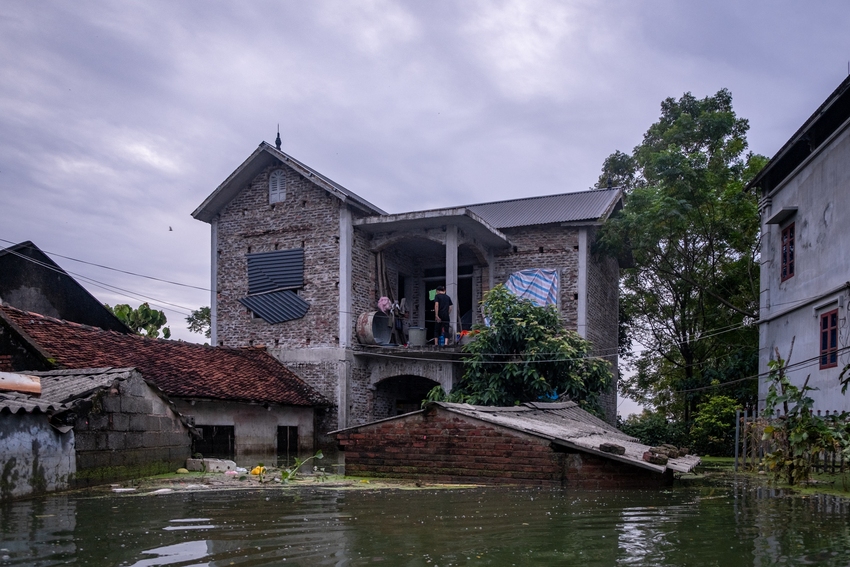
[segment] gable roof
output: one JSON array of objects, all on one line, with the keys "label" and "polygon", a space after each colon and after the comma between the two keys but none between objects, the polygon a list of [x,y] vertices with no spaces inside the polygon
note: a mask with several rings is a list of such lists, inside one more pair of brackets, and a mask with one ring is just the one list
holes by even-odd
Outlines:
[{"label": "gable roof", "polygon": [[351,204],[369,214],[386,214],[384,211],[339,184],[266,142],[261,142],[258,148],[221,184],[216,188],[192,214],[194,218],[208,223],[234,198],[239,194],[249,182],[270,164],[285,164],[316,185],[324,189],[342,201]]},{"label": "gable roof", "polygon": [[850,121],[850,74],[842,82],[770,160],[744,189],[748,190],[756,186],[764,192],[769,193],[778,186],[812,155],[816,154],[840,130]]},{"label": "gable roof", "polygon": [[[698,457],[690,455],[669,460],[666,466],[652,464],[643,460],[643,454],[650,448],[579,407],[575,402],[545,403],[526,403],[519,406],[504,407],[486,406],[440,402],[432,402],[419,411],[333,432],[331,434],[368,427],[381,422],[406,418],[412,415],[427,411],[433,405],[452,413],[472,418],[519,432],[543,438],[555,444],[619,461],[658,472],[664,472],[666,468],[681,472],[689,472],[701,461]],[[603,443],[611,443],[625,447],[625,455],[617,455],[602,451],[599,447]]]},{"label": "gable roof", "polygon": [[122,334],[30,313],[5,305],[0,305],[0,320],[41,356],[60,368],[73,369],[107,367],[136,367],[145,378],[170,396],[243,402],[303,406],[329,406],[328,400],[261,348],[236,349]]},{"label": "gable roof", "polygon": [[623,189],[613,188],[544,196],[532,197],[470,205],[466,207],[481,217],[496,229],[555,223],[587,223],[594,224],[605,220],[616,208],[622,199]]},{"label": "gable roof", "polygon": [[132,332],[126,326],[84,287],[30,240],[0,250],[0,300],[19,308],[123,333]]}]

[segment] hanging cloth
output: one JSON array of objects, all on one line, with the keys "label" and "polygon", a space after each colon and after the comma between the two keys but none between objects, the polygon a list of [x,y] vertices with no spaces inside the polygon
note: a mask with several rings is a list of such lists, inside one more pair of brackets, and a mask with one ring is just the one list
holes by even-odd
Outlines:
[{"label": "hanging cloth", "polygon": [[546,269],[528,269],[512,273],[505,285],[510,292],[518,297],[532,301],[536,306],[557,305],[559,286],[558,270]]}]

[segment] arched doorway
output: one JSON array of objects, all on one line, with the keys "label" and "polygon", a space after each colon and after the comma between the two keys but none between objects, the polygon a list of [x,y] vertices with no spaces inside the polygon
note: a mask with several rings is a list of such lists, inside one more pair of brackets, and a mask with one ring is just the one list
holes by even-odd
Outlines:
[{"label": "arched doorway", "polygon": [[374,393],[373,416],[375,420],[391,417],[420,409],[422,402],[432,388],[439,385],[437,381],[413,375],[404,375],[388,378],[376,384]]}]

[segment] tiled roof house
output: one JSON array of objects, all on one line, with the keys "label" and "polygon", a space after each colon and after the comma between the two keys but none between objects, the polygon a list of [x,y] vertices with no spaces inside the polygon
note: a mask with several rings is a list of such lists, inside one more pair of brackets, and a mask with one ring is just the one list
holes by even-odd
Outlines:
[{"label": "tiled roof house", "polygon": [[6,305],[0,305],[0,352],[9,356],[10,371],[120,367],[135,367],[146,380],[155,385],[173,400],[178,410],[205,435],[195,448],[206,456],[227,456],[245,464],[264,459],[271,463],[275,455],[312,451],[314,447],[314,413],[329,405],[328,400],[261,348],[226,348],[122,334],[26,312]]}]

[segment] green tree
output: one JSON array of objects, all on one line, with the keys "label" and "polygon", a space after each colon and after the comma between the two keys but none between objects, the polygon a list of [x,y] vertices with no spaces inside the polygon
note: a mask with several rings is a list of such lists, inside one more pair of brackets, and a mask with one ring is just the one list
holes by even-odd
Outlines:
[{"label": "green tree", "polygon": [[190,316],[186,317],[186,321],[188,324],[188,329],[192,332],[202,334],[208,339],[211,338],[211,310],[209,306],[205,306],[191,312]]},{"label": "green tree", "polygon": [[103,305],[111,312],[123,323],[136,333],[145,336],[153,338],[159,337],[161,330],[163,338],[168,339],[171,335],[169,327],[165,327],[167,319],[163,311],[156,310],[150,308],[149,304],[145,302],[135,309],[126,304],[118,304],[112,307],[107,304]]},{"label": "green tree", "polygon": [[[597,246],[629,267],[622,271],[621,302],[629,337],[642,347],[632,358],[637,373],[620,380],[620,392],[646,405],[689,421],[696,405],[712,395],[710,390],[697,390],[757,373],[757,330],[752,323],[757,317],[759,288],[757,195],[742,188],[766,162],[766,158],[746,152],[748,123],[733,112],[731,94],[725,89],[701,100],[686,92],[680,99],[667,98],[661,105],[661,118],[650,127],[631,155],[617,151],[605,160],[599,185],[607,185],[609,177],[626,190],[625,207],[603,227]],[[752,403],[755,395],[755,380],[738,387],[733,394],[742,403]]]},{"label": "green tree", "polygon": [[697,411],[690,434],[691,443],[690,447],[696,454],[718,456],[731,456],[734,449],[734,439],[736,411],[741,407],[737,401],[729,396],[716,395],[698,406]]},{"label": "green tree", "polygon": [[530,401],[551,401],[565,397],[577,402],[587,409],[599,413],[598,395],[607,389],[612,379],[609,362],[591,356],[591,344],[576,333],[565,329],[554,306],[538,307],[529,301],[517,298],[502,285],[498,285],[485,295],[483,302],[490,326],[475,326],[476,338],[462,348],[465,354],[463,377],[447,397],[442,397],[438,386],[429,398],[483,405],[508,406]]}]

